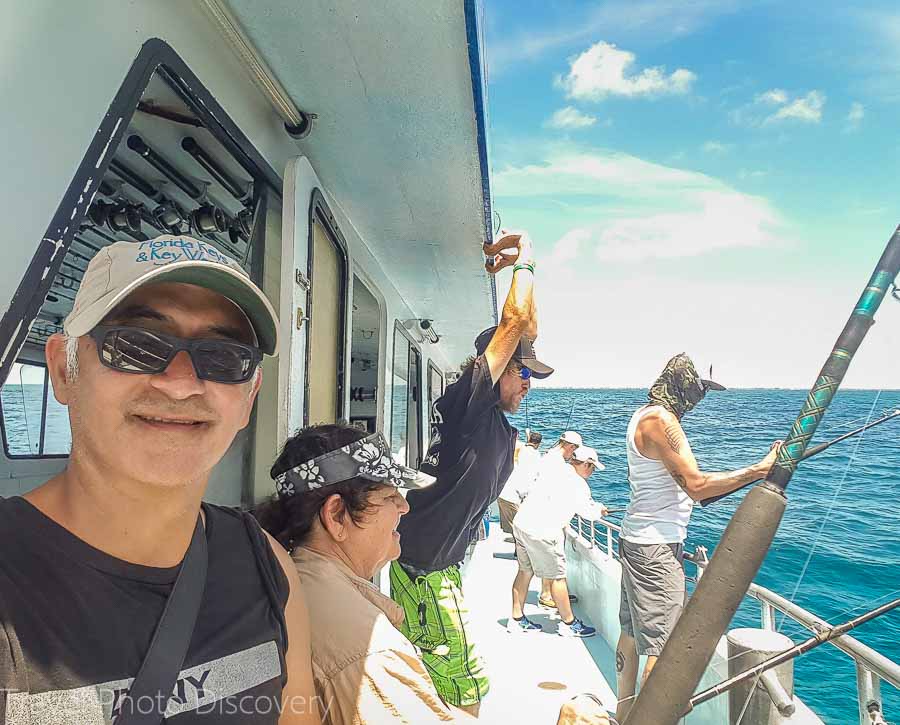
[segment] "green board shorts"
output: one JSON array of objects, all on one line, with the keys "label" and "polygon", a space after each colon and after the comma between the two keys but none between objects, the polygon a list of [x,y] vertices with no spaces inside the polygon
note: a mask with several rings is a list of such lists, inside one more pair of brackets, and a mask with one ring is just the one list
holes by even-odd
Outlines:
[{"label": "green board shorts", "polygon": [[413,578],[395,561],[390,566],[391,597],[404,609],[405,619],[399,630],[422,652],[422,659],[441,698],[448,704],[456,706],[467,706],[479,703],[489,691],[489,682],[483,662],[477,653],[467,631],[468,612],[462,596],[460,571],[457,565]]}]

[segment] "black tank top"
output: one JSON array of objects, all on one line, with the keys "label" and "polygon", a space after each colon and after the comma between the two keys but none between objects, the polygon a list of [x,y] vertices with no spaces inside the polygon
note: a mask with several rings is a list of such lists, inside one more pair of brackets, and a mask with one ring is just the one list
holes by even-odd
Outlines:
[{"label": "black tank top", "polygon": [[[179,568],[155,568],[131,564],[107,555],[72,535],[22,498],[0,499],[0,725],[109,725],[142,662]],[[188,652],[168,706],[166,722],[188,725],[277,724],[285,675],[284,655],[287,645],[283,615],[290,587],[273,552],[253,517],[235,510],[204,504],[209,560],[205,593]]]}]

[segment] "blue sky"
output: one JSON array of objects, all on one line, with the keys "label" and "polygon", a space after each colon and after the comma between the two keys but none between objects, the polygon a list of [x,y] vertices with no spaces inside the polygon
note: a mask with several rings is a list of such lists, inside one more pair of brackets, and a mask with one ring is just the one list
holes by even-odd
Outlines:
[{"label": "blue sky", "polygon": [[[809,387],[900,217],[900,10],[895,3],[857,3],[852,9],[835,3],[644,0],[605,2],[484,0],[492,179],[495,210],[504,227],[528,229],[535,241],[539,262],[540,352],[559,368],[552,384],[567,386],[647,386],[669,356],[684,349],[733,386]],[[846,381],[852,387],[900,388],[900,303],[885,304]],[[503,274],[498,282],[502,297],[509,280]]]}]

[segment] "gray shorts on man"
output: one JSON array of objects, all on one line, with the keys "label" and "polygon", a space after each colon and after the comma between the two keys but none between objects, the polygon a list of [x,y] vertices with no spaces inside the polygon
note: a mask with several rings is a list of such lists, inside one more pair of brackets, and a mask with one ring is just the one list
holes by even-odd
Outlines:
[{"label": "gray shorts on man", "polygon": [[637,654],[659,656],[683,609],[686,594],[683,564],[683,543],[639,544],[619,538],[619,550],[622,573],[619,618],[623,633],[635,639]]}]

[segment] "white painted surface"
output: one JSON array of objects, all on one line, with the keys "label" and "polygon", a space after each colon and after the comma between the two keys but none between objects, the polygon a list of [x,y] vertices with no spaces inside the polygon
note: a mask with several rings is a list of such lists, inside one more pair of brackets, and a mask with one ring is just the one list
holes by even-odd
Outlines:
[{"label": "white painted surface", "polygon": [[331,193],[340,203],[381,264],[395,275],[397,288],[418,317],[432,317],[453,358],[465,358],[475,334],[491,324],[489,279],[482,269],[481,245],[485,237],[480,168],[475,140],[476,122],[462,0],[363,2],[356,0],[268,0],[261,9],[259,0],[228,0],[234,15],[301,110],[318,114],[311,136],[297,143]]}]

